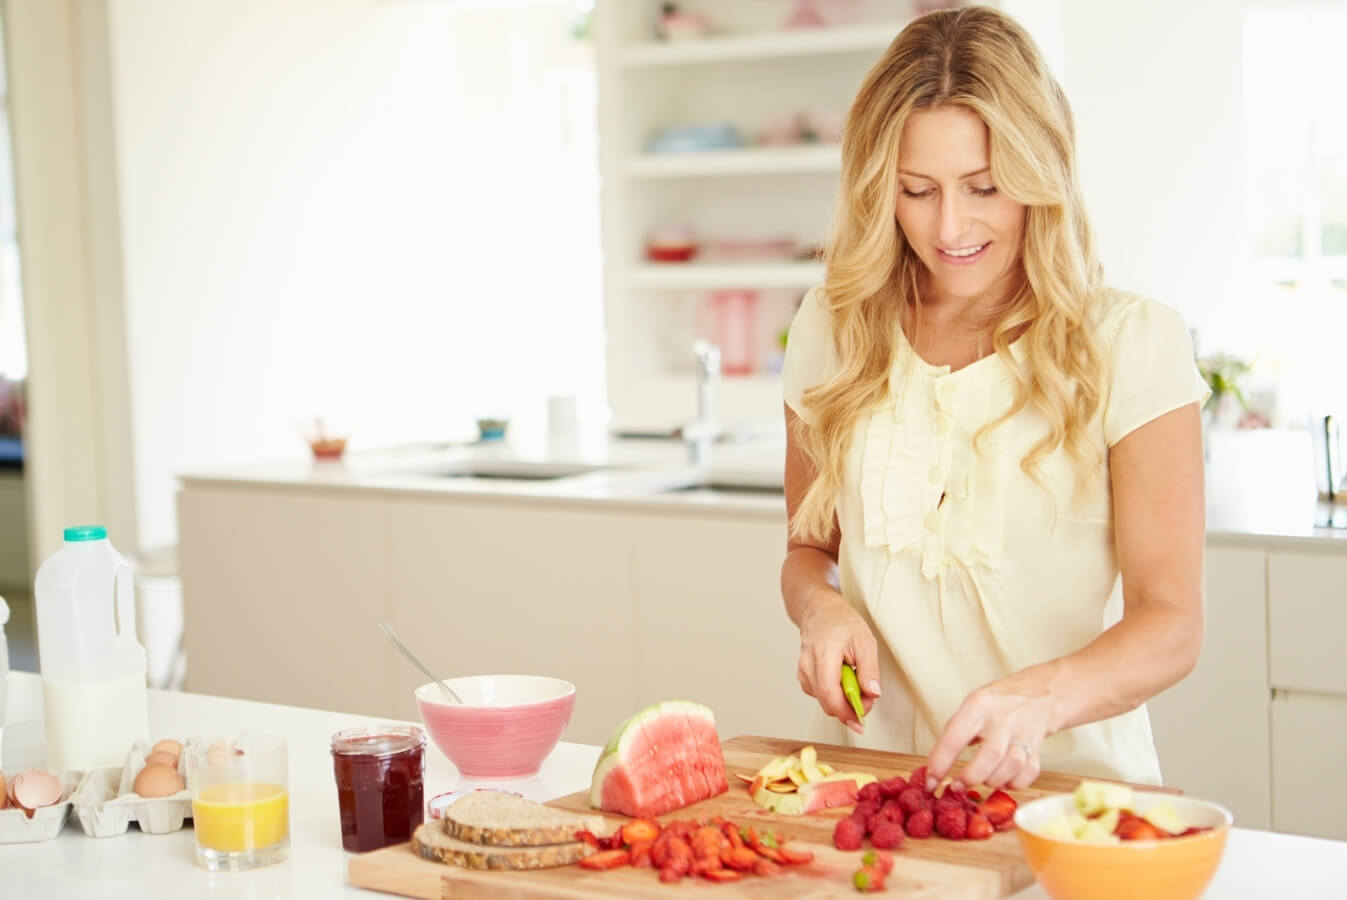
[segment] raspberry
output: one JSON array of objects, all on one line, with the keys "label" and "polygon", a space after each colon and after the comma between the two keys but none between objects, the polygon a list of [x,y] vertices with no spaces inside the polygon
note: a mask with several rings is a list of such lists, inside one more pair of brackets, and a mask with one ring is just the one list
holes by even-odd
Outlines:
[{"label": "raspberry", "polygon": [[857,802],[852,815],[863,820],[868,819],[880,810],[883,804],[879,801],[875,800]]},{"label": "raspberry", "polygon": [[986,818],[980,815],[974,814],[969,817],[967,827],[967,838],[975,840],[981,840],[990,838],[994,832],[993,826]]},{"label": "raspberry", "polygon": [[912,772],[908,777],[908,781],[909,785],[924,791],[926,789],[927,771],[927,767],[923,765]]},{"label": "raspberry", "polygon": [[861,849],[864,844],[865,834],[865,826],[853,817],[849,817],[839,821],[835,827],[833,837],[834,846],[840,850],[849,851]]},{"label": "raspberry", "polygon": [[866,821],[865,825],[867,834],[873,835],[876,830],[885,824],[902,824],[901,812],[896,810],[890,810],[887,808],[880,808],[882,809],[869,817]]},{"label": "raspberry", "polygon": [[908,835],[914,838],[929,838],[933,832],[934,820],[934,812],[929,809],[921,809],[911,814],[906,821],[905,828]]},{"label": "raspberry", "polygon": [[953,840],[964,840],[968,835],[967,829],[968,823],[968,815],[962,808],[937,812],[935,822],[935,829],[941,836]]},{"label": "raspberry", "polygon": [[857,799],[860,802],[868,802],[873,801],[877,803],[882,803],[884,796],[880,782],[872,782],[862,787],[858,792]]},{"label": "raspberry", "polygon": [[895,797],[909,785],[901,776],[896,776],[879,783],[880,790],[882,794],[886,799]]},{"label": "raspberry", "polygon": [[904,832],[902,826],[896,823],[885,823],[873,832],[870,839],[874,847],[878,849],[892,849],[900,846],[904,838]]},{"label": "raspberry", "polygon": [[902,811],[909,815],[928,806],[927,796],[923,791],[915,787],[908,787],[898,795],[897,802]]},{"label": "raspberry", "polygon": [[951,790],[946,790],[942,795],[935,800],[934,807],[936,814],[949,810],[965,810],[964,802],[960,795]]}]

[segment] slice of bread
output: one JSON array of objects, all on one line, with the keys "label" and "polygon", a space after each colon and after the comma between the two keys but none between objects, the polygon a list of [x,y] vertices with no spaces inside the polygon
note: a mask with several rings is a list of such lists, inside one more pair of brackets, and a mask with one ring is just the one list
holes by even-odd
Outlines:
[{"label": "slice of bread", "polygon": [[418,827],[413,835],[412,843],[414,851],[424,859],[446,863],[469,869],[520,870],[549,868],[574,864],[595,851],[588,844],[577,842],[562,843],[542,846],[514,847],[498,847],[461,841],[446,835],[436,822],[427,822]]},{"label": "slice of bread", "polygon": [[446,808],[443,814],[444,831],[450,837],[469,843],[507,847],[522,847],[573,843],[579,830],[589,830],[597,835],[606,833],[605,820],[600,816],[584,816],[553,808],[510,794],[493,791],[476,791],[460,798]]}]

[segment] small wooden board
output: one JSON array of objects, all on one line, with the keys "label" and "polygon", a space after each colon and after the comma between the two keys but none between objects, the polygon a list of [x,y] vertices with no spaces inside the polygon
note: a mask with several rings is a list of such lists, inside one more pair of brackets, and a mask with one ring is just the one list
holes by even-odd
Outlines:
[{"label": "small wooden board", "polygon": [[[749,878],[721,885],[690,877],[674,885],[660,883],[654,870],[626,868],[597,873],[574,866],[527,872],[474,871],[422,860],[405,843],[351,858],[347,877],[356,886],[427,900],[446,898],[519,898],[523,900],[602,897],[656,898],[694,891],[711,891],[724,900],[746,897],[822,898],[855,896],[849,878],[858,866],[859,852],[844,853],[833,848],[831,835],[836,821],[850,813],[850,807],[807,816],[781,816],[757,808],[734,772],[753,774],[774,756],[796,754],[804,741],[744,735],[722,744],[731,786],[729,792],[664,816],[661,820],[710,818],[717,815],[789,836],[790,845],[813,851],[816,859],[810,865],[787,868],[781,878]],[[1034,882],[1013,829],[983,841],[951,841],[936,837],[924,840],[908,839],[895,854],[895,868],[887,882],[886,896],[908,898],[966,898],[970,900],[1002,900]],[[881,779],[910,772],[925,762],[922,757],[815,743],[820,759],[840,771],[870,772]],[[1070,792],[1080,781],[1079,776],[1044,773],[1029,790],[1012,792],[1023,803],[1049,793]],[[549,806],[590,814],[587,791],[554,800]],[[615,826],[626,817],[611,816]]]}]

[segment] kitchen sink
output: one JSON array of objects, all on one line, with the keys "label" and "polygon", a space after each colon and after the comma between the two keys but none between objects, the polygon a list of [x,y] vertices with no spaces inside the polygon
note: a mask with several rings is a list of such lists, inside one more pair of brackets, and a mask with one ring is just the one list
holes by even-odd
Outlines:
[{"label": "kitchen sink", "polygon": [[611,470],[613,466],[603,465],[574,464],[501,460],[493,462],[467,462],[446,470],[437,470],[424,473],[427,477],[512,481],[550,481]]}]

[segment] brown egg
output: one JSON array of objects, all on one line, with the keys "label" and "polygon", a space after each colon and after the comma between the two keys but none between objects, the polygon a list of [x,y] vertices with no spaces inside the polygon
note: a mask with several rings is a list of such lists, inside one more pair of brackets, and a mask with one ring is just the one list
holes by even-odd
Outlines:
[{"label": "brown egg", "polygon": [[177,768],[179,759],[178,755],[166,750],[156,750],[148,754],[145,761],[146,765],[155,764],[162,764],[175,769]]},{"label": "brown egg", "polygon": [[62,786],[60,778],[53,774],[45,771],[32,769],[15,776],[11,788],[15,804],[26,810],[32,810],[57,803],[62,795]]},{"label": "brown egg", "polygon": [[174,768],[158,763],[152,763],[146,765],[137,776],[133,785],[133,790],[137,795],[148,798],[155,798],[169,796],[176,793],[184,788],[184,781]]},{"label": "brown egg", "polygon": [[165,751],[171,754],[175,757],[179,756],[183,747],[182,743],[173,739],[163,739],[154,744],[151,749],[151,753]]}]

